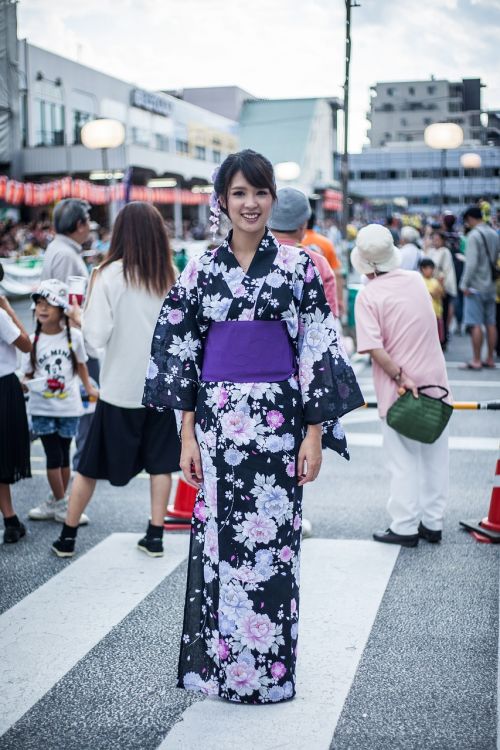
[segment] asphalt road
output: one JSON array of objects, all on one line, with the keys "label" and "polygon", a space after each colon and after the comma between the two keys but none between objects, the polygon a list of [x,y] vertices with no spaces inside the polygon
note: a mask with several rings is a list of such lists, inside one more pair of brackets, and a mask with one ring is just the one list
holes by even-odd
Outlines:
[{"label": "asphalt road", "polygon": [[[367,410],[344,421],[354,443],[349,464],[333,454],[325,456],[320,478],[305,493],[305,516],[312,522],[314,537],[303,544],[307,573],[301,585],[312,592],[304,611],[301,692],[292,703],[259,708],[230,706],[209,699],[202,701],[174,688],[186,569],[186,534],[166,538],[167,555],[161,562],[127,552],[146,527],[149,509],[148,478],[139,477],[119,491],[101,481],[89,508],[91,523],[78,534],[78,557],[67,563],[53,557],[49,548],[60,528],[56,523],[27,521],[28,537],[17,545],[0,547],[0,631],[3,635],[4,669],[0,668],[7,701],[0,701],[0,749],[144,749],[185,747],[189,750],[274,748],[356,750],[492,750],[497,747],[498,611],[499,546],[477,543],[458,526],[461,518],[481,518],[487,513],[498,455],[499,420],[496,412],[458,412],[450,422],[451,438],[465,438],[451,450],[451,491],[442,544],[394,551],[394,559],[380,559],[380,545],[370,542],[372,531],[386,527],[387,476],[382,450],[376,443],[381,428],[374,413]],[[469,373],[455,367],[469,355],[469,340],[456,336],[446,354],[455,400],[500,399],[500,370]],[[15,506],[21,518],[47,494],[42,449],[37,441],[32,447],[34,478],[14,486]],[[372,397],[370,367],[361,362],[356,365],[365,396]],[[29,686],[23,686],[18,664],[29,662]],[[64,625],[77,608],[76,624]],[[23,302],[22,316],[29,317]]]}]

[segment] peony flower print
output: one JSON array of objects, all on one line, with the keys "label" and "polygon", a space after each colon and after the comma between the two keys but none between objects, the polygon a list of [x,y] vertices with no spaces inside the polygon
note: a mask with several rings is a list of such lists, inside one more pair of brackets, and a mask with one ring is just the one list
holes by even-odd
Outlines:
[{"label": "peony flower print", "polygon": [[233,410],[222,415],[221,422],[222,430],[225,437],[236,444],[237,446],[246,445],[256,438],[257,434],[256,429],[256,420],[252,417],[242,411]]},{"label": "peony flower print", "polygon": [[227,687],[237,693],[237,695],[243,696],[250,695],[260,688],[259,673],[255,667],[245,662],[238,661],[229,665],[226,670],[226,679]]},{"label": "peony flower print", "polygon": [[221,585],[220,591],[219,608],[222,613],[237,623],[245,613],[252,609],[252,604],[247,593],[243,589],[241,585],[234,583]]},{"label": "peony flower print", "polygon": [[267,614],[260,614],[252,612],[247,612],[240,620],[237,624],[237,630],[235,636],[243,646],[261,653],[265,653],[271,650],[275,642],[278,628],[270,619]]},{"label": "peony flower print", "polygon": [[196,259],[191,259],[187,264],[184,270],[179,278],[179,285],[188,291],[190,291],[196,287],[198,279],[198,263]]},{"label": "peony flower print", "polygon": [[256,544],[266,544],[276,538],[277,530],[277,525],[272,519],[257,513],[246,513],[243,522],[234,526],[236,533],[235,540],[243,543],[249,550],[253,550]]},{"label": "peony flower print", "polygon": [[279,429],[284,422],[285,421],[282,412],[275,410],[270,410],[266,415],[266,421],[269,426],[273,429]]},{"label": "peony flower print", "polygon": [[[352,370],[339,345],[338,332],[325,299],[320,278],[306,253],[297,247],[281,247],[267,230],[249,276],[244,274],[230,248],[230,240],[190,261],[163,305],[153,337],[151,360],[145,386],[145,403],[160,410],[171,407],[179,411],[195,411],[195,428],[202,459],[204,482],[197,495],[192,519],[185,620],[179,663],[179,686],[241,703],[272,703],[294,697],[299,592],[302,491],[297,485],[295,460],[305,423],[326,423],[328,440],[339,442],[338,453],[346,455],[338,417],[362,403]],[[219,321],[285,321],[298,368],[288,380],[279,382],[205,383],[199,379],[210,324]],[[267,354],[258,351],[259,360]]]},{"label": "peony flower print", "polygon": [[173,325],[177,325],[182,321],[184,317],[184,313],[179,309],[171,309],[167,316],[167,321]]}]

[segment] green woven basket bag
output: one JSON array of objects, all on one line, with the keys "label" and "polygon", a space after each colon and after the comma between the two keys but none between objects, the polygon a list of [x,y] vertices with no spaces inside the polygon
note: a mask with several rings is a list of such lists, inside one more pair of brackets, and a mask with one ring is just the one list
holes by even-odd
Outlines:
[{"label": "green woven basket bag", "polygon": [[[419,398],[415,398],[411,391],[407,390],[388,410],[386,419],[389,426],[405,437],[424,443],[433,443],[438,439],[446,427],[453,412],[453,407],[443,401],[449,392],[445,387],[426,385],[418,388]],[[443,395],[438,398],[429,396],[422,391],[432,388],[444,391]]]}]

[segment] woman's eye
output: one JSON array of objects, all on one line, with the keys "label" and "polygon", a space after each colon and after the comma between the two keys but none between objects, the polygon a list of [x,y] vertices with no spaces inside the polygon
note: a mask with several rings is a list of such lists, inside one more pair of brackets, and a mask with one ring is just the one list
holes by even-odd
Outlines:
[{"label": "woman's eye", "polygon": [[243,191],[234,191],[233,194],[233,196],[239,197],[243,195]]},{"label": "woman's eye", "polygon": [[257,192],[259,193],[257,194],[262,195],[268,195],[268,190],[266,189],[264,189]]}]

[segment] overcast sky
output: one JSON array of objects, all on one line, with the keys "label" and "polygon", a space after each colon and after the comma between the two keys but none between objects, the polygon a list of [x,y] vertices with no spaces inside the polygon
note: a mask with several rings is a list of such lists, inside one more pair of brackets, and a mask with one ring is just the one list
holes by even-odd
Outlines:
[{"label": "overcast sky", "polygon": [[[20,0],[18,7],[18,34],[32,43],[148,89],[168,89],[186,86],[238,85],[258,97],[273,98],[331,95],[341,97],[344,72],[344,42],[345,0],[147,0]],[[378,81],[442,78],[480,77],[487,87],[483,91],[483,108],[500,108],[499,42],[500,38],[500,0],[359,0],[361,7],[352,9],[351,124],[350,151],[359,151],[366,140],[366,112],[369,108],[369,86]]]}]

